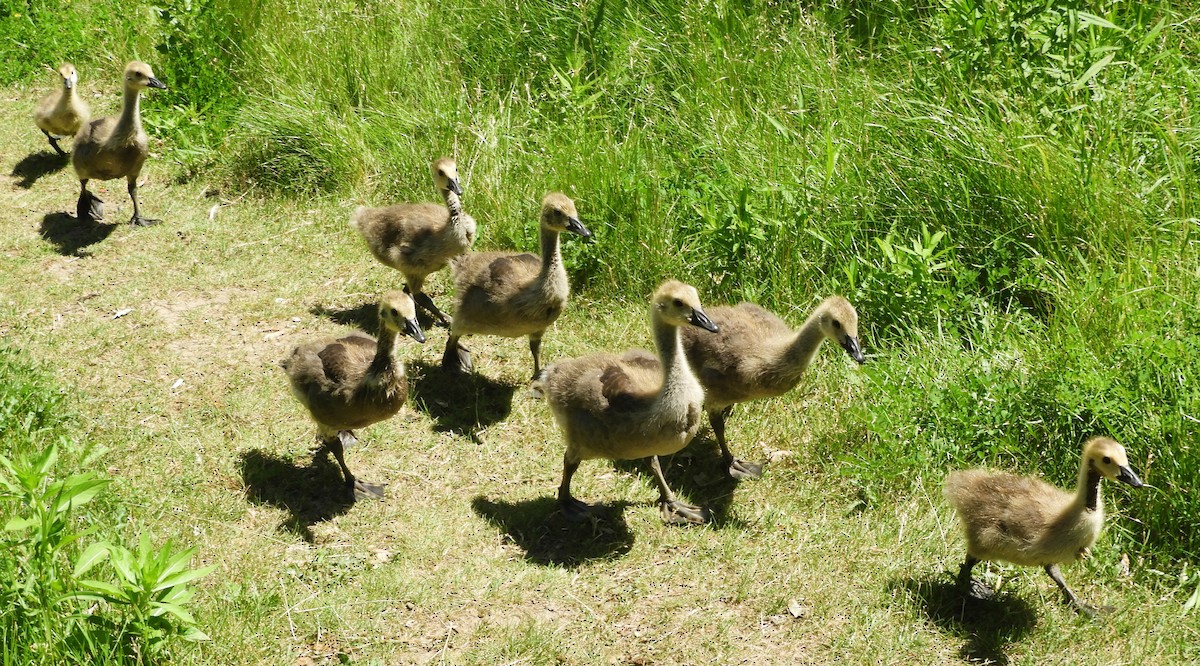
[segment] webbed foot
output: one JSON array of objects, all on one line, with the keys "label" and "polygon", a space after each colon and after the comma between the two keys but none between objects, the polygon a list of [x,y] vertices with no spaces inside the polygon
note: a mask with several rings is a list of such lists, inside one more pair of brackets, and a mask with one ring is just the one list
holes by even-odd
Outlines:
[{"label": "webbed foot", "polygon": [[460,345],[455,345],[452,347],[448,346],[443,356],[442,366],[445,371],[464,374],[471,373],[473,369],[473,363],[470,351]]},{"label": "webbed foot", "polygon": [[736,458],[728,465],[728,472],[731,477],[737,480],[757,479],[762,477],[763,464],[741,460]]},{"label": "webbed foot", "polygon": [[965,595],[969,598],[979,600],[990,600],[995,594],[994,590],[988,585],[977,578],[971,577],[964,589]]},{"label": "webbed foot", "polygon": [[134,226],[145,227],[153,226],[161,223],[163,220],[149,218],[138,216],[133,216],[129,221],[130,224]]},{"label": "webbed foot", "polygon": [[358,441],[352,431],[347,430],[343,430],[338,432],[338,438],[344,448],[347,449],[356,445]]},{"label": "webbed foot", "polygon": [[711,519],[710,512],[705,508],[687,504],[678,500],[671,500],[667,501],[660,501],[660,512],[665,523],[675,525],[705,524]]},{"label": "webbed foot", "polygon": [[564,498],[560,498],[558,502],[559,510],[568,521],[574,523],[580,523],[586,521],[595,515],[595,508],[594,506],[570,496]]},{"label": "webbed foot", "polygon": [[98,222],[103,219],[103,201],[99,198],[89,192],[82,193],[77,202],[77,220],[93,223]]},{"label": "webbed foot", "polygon": [[374,484],[366,482],[354,477],[350,485],[355,500],[379,500],[384,498],[386,484]]}]

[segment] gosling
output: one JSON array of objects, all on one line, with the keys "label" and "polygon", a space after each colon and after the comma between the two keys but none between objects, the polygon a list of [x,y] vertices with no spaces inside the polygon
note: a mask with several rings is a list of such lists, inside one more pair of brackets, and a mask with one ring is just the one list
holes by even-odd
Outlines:
[{"label": "gosling", "polygon": [[48,140],[52,148],[60,155],[68,155],[58,144],[59,139],[75,135],[83,124],[87,123],[90,116],[90,108],[76,93],[78,74],[72,63],[62,63],[57,70],[62,79],[62,88],[51,93],[41,100],[34,112],[35,122]]},{"label": "gosling", "polygon": [[347,487],[357,499],[378,499],[384,496],[383,486],[364,482],[352,474],[344,459],[344,449],[357,441],[352,431],[390,418],[401,408],[407,396],[408,388],[404,365],[395,359],[394,348],[397,336],[402,332],[423,344],[425,337],[417,321],[414,302],[406,292],[392,291],[383,295],[378,310],[380,329],[377,341],[359,333],[333,340],[309,342],[298,346],[281,364],[289,379],[292,392],[314,419],[322,442],[334,456],[340,467]]},{"label": "gosling", "polygon": [[543,198],[540,219],[541,259],[530,253],[484,252],[463,255],[454,262],[456,296],[454,314],[443,358],[443,368],[453,372],[471,372],[473,365],[470,352],[459,344],[460,337],[476,334],[516,337],[528,335],[535,377],[540,373],[540,346],[545,330],[558,318],[568,299],[569,285],[560,250],[560,233],[567,231],[588,238],[592,233],[580,222],[573,200],[560,193],[551,192]]},{"label": "gosling", "polygon": [[463,211],[460,197],[463,191],[460,186],[455,161],[447,156],[434,161],[431,168],[435,185],[445,200],[445,207],[430,203],[406,204],[372,208],[360,206],[352,214],[350,223],[363,237],[375,258],[382,263],[401,272],[404,276],[407,290],[419,305],[442,325],[449,325],[449,319],[423,291],[423,284],[428,275],[446,266],[449,260],[468,251],[476,239],[476,221]]},{"label": "gosling", "polygon": [[137,195],[137,180],[148,154],[148,138],[141,125],[139,105],[140,91],[146,88],[166,89],[165,85],[155,77],[149,65],[134,60],[126,65],[124,72],[124,96],[120,116],[110,116],[91,121],[83,126],[75,137],[72,163],[82,186],[77,206],[77,219],[93,222],[103,219],[103,202],[86,188],[90,179],[108,180],[123,177],[127,179],[127,189],[133,204],[133,215],[129,222],[136,226],[150,226],[161,221],[141,217]]},{"label": "gosling", "polygon": [[992,593],[986,584],[972,578],[972,569],[981,560],[1002,560],[1025,566],[1042,566],[1064,595],[1064,600],[1086,616],[1095,617],[1096,609],[1081,602],[1065,583],[1057,565],[1086,557],[1102,529],[1104,514],[1100,490],[1100,478],[1115,479],[1136,488],[1145,485],[1129,466],[1125,450],[1118,442],[1106,437],[1094,437],[1084,444],[1076,491],[1068,493],[1038,479],[978,469],[952,472],[945,481],[944,494],[957,511],[966,533],[967,556],[958,573],[958,586],[971,596],[986,597]]},{"label": "gosling", "polygon": [[729,475],[736,479],[758,478],[762,473],[762,464],[739,460],[732,455],[725,438],[725,423],[735,404],[755,399],[782,395],[796,386],[826,338],[834,340],[859,364],[864,361],[857,330],[858,318],[854,307],[843,297],[831,296],[823,301],[796,331],[770,311],[751,303],[712,308],[710,315],[721,331],[716,335],[709,335],[689,328],[682,330],[683,345],[688,358],[706,392],[705,407]]},{"label": "gosling", "polygon": [[689,324],[714,333],[719,328],[704,312],[695,288],[674,280],[664,282],[651,298],[651,320],[658,357],[644,350],[630,350],[619,356],[605,353],[560,361],[550,365],[534,383],[533,395],[544,395],[566,442],[563,477],[558,492],[558,505],[564,516],[573,521],[586,519],[593,507],[571,496],[570,483],[581,461],[598,458],[618,460],[649,457],[651,469],[660,490],[659,505],[663,520],[669,524],[695,524],[708,522],[708,510],[678,501],[665,481],[658,458],[681,450],[699,431],[704,390],[690,368],[680,342],[679,328]]}]

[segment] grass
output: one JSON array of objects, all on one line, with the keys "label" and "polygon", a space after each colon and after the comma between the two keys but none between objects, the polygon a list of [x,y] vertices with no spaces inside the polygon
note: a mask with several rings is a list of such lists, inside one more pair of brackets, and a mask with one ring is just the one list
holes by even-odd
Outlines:
[{"label": "grass", "polygon": [[[127,57],[147,59],[173,89],[143,104],[155,142],[141,201],[162,227],[78,226],[70,216],[77,185],[27,120],[46,83],[32,63],[13,70],[0,102],[3,223],[0,332],[19,355],[46,366],[79,420],[64,427],[106,453],[114,525],[200,549],[193,566],[215,565],[218,572],[196,582],[195,612],[212,643],[173,649],[172,663],[955,663],[963,660],[1020,663],[1187,663],[1195,660],[1196,454],[1200,378],[1195,231],[1194,25],[1164,3],[1142,17],[1105,2],[1092,10],[1123,30],[1086,26],[1036,57],[983,33],[958,33],[952,11],[911,11],[897,3],[847,3],[821,11],[778,3],[598,2],[511,7],[507,3],[307,6],[268,2],[254,11],[214,0],[131,13],[144,23],[100,22],[82,85],[97,114],[115,109],[111,83]],[[565,243],[576,296],[542,348],[545,359],[648,343],[645,296],[664,275],[693,281],[707,303],[753,297],[798,323],[824,293],[843,292],[859,306],[870,363],[858,370],[835,349],[824,349],[802,388],[780,399],[742,406],[728,424],[738,454],[773,461],[764,480],[732,486],[718,479],[710,433],[666,466],[673,485],[717,514],[713,527],[681,531],[660,525],[643,466],[588,462],[576,478],[578,496],[611,506],[610,520],[574,529],[552,515],[562,447],[545,406],[526,397],[528,353],[522,341],[474,340],[478,373],[469,386],[448,383],[437,370],[442,331],[423,347],[404,342],[415,391],[405,414],[367,430],[348,461],[366,480],[390,482],[387,502],[349,505],[325,490],[338,479],[332,459],[312,451],[311,429],[275,364],[298,341],[363,326],[362,309],[398,277],[372,262],[345,223],[355,204],[430,199],[426,163],[443,152],[456,154],[483,246],[533,248],[535,203],[552,187],[574,196],[596,243]],[[963,609],[949,588],[963,545],[938,487],[947,468],[986,464],[1071,482],[1083,438],[1102,431],[1125,442],[1148,491],[1106,487],[1110,519],[1093,557],[1064,572],[1082,598],[1121,609],[1103,622],[1086,623],[1058,604],[1055,588],[1041,572],[993,565],[986,575],[1003,590],[994,604]],[[985,28],[1035,34],[1052,13],[992,16]],[[113,221],[128,217],[124,186],[112,181],[101,189]],[[224,79],[198,80],[197,58],[229,62]],[[1108,52],[1119,54],[1082,86],[1071,86]],[[77,58],[68,39],[37,52]],[[439,303],[450,298],[444,274],[431,285]],[[1056,70],[1052,57],[1086,55]]]}]

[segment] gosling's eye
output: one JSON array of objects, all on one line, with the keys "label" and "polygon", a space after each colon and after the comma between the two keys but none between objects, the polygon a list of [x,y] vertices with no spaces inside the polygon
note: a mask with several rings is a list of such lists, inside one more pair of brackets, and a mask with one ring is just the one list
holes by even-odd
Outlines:
[{"label": "gosling's eye", "polygon": [[1102,460],[1103,463],[1107,465],[1112,463],[1112,459],[1108,456],[1104,456]]},{"label": "gosling's eye", "polygon": [[836,329],[840,330],[842,327],[839,321],[834,319],[833,323],[833,327]]},{"label": "gosling's eye", "polygon": [[677,298],[676,297],[673,301],[673,305],[678,308],[683,308],[684,304],[681,299]]},{"label": "gosling's eye", "polygon": [[444,177],[446,176],[445,172],[441,170],[439,170],[438,173],[439,176]]},{"label": "gosling's eye", "polygon": [[393,307],[394,308],[390,308],[390,314],[393,316],[398,316],[399,314],[397,309]]}]

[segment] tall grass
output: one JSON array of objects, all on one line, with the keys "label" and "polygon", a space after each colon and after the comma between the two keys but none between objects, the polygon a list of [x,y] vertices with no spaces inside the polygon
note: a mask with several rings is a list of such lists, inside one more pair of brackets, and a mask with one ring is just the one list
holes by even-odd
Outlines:
[{"label": "tall grass", "polygon": [[[481,246],[533,247],[535,204],[545,191],[558,188],[576,198],[597,244],[566,246],[575,285],[597,297],[637,300],[665,275],[692,280],[709,301],[753,299],[797,319],[824,294],[841,291],[858,304],[873,362],[837,441],[825,440],[846,473],[880,479],[900,462],[923,470],[986,463],[1046,472],[1068,482],[1083,437],[1103,431],[1122,439],[1159,490],[1138,497],[1128,541],[1150,557],[1196,558],[1200,507],[1185,488],[1200,472],[1200,458],[1191,449],[1197,417],[1197,213],[1197,25],[1171,3],[954,0],[914,4],[891,1],[824,3],[646,0],[523,3],[267,1],[256,5],[212,0],[150,12],[157,31],[137,39],[123,22],[109,25],[111,41],[158,45],[156,56],[186,90],[158,101],[156,128],[199,156],[182,169],[265,194],[376,203],[433,198],[425,175],[430,158],[453,152],[465,181],[467,208],[480,220]],[[71,55],[75,42],[64,41],[46,52]]]}]

